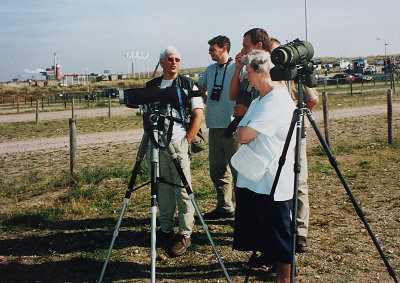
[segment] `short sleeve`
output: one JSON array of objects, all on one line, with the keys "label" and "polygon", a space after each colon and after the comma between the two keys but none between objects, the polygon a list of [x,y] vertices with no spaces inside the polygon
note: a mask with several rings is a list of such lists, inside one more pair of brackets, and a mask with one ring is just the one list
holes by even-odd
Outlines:
[{"label": "short sleeve", "polygon": [[203,101],[201,97],[192,97],[191,100],[191,110],[198,108],[203,109],[204,109],[204,106]]}]

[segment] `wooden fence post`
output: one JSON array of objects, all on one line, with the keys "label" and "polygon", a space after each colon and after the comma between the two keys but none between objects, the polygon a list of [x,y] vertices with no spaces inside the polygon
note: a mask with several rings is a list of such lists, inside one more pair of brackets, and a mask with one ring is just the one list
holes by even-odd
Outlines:
[{"label": "wooden fence post", "polygon": [[394,73],[393,72],[395,71],[392,71],[391,79],[393,87],[393,91],[395,94],[395,84]]},{"label": "wooden fence post", "polygon": [[349,78],[350,78],[349,83],[350,83],[350,87],[351,97],[353,94],[353,90],[352,79],[352,75],[350,75]]},{"label": "wooden fence post", "polygon": [[324,125],[325,139],[328,145],[329,146],[330,146],[329,135],[329,128],[328,124],[329,120],[328,108],[327,106],[328,100],[327,93],[325,92],[322,93],[323,101],[323,115]]},{"label": "wooden fence post", "polygon": [[75,175],[77,170],[76,148],[76,121],[74,118],[70,118],[69,120],[70,136],[70,171],[72,175]]},{"label": "wooden fence post", "polygon": [[393,144],[392,129],[392,91],[393,90],[389,89],[387,91],[387,111],[388,129],[388,143],[392,145]]},{"label": "wooden fence post", "polygon": [[75,105],[74,101],[75,103],[74,97],[72,97],[71,108],[72,114],[72,118],[74,118],[74,103]]},{"label": "wooden fence post", "polygon": [[35,120],[36,124],[38,124],[39,118],[39,100],[36,100],[36,114],[35,118],[36,116]]},{"label": "wooden fence post", "polygon": [[108,98],[108,116],[110,119],[111,115],[111,96],[109,93]]}]

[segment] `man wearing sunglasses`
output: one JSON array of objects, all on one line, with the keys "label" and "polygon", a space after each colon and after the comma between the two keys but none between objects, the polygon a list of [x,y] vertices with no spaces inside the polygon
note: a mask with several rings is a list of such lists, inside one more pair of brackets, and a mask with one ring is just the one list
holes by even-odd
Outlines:
[{"label": "man wearing sunglasses", "polygon": [[[171,184],[182,184],[180,177],[166,149],[160,149],[159,154],[159,161],[160,177],[163,177],[169,184],[159,182],[157,199],[159,208],[159,215],[160,229],[157,233],[157,240],[166,250],[172,256],[180,256],[184,254],[191,242],[191,236],[194,225],[194,207],[185,189]],[[171,142],[176,152],[181,167],[189,184],[191,184],[190,164],[189,153],[189,145],[198,132],[204,120],[204,105],[201,97],[193,97],[189,99],[189,109],[185,109],[185,113],[191,116],[190,123],[185,123],[185,127],[181,123],[174,122],[173,131]],[[188,95],[190,91],[197,90],[196,83],[194,80],[179,74],[180,54],[175,46],[168,46],[160,53],[160,64],[163,69],[163,75],[149,81],[146,85],[147,88],[164,88],[177,86]],[[178,212],[179,231],[178,235],[174,235],[174,215],[177,206]],[[174,109],[174,116],[180,117],[180,113]]]},{"label": "man wearing sunglasses", "polygon": [[234,60],[229,57],[230,45],[230,41],[228,37],[219,35],[208,41],[210,58],[217,63],[209,65],[199,79],[199,87],[203,94],[203,98],[206,102],[206,125],[209,129],[209,164],[210,176],[217,193],[217,200],[216,209],[204,214],[204,218],[208,220],[224,218],[232,218],[234,215],[234,208],[232,200],[232,188],[236,179],[237,173],[230,163],[231,156],[237,151],[239,144],[231,137],[226,137],[223,135],[233,118],[233,108],[236,102],[229,99],[229,87],[235,68]]}]

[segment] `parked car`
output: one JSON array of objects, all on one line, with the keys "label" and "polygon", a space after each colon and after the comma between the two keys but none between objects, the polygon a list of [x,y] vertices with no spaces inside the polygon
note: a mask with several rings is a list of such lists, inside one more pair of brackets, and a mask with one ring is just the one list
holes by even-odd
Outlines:
[{"label": "parked car", "polygon": [[337,84],[337,83],[341,84],[350,83],[350,81],[351,79],[351,82],[355,82],[355,77],[352,75],[351,75],[344,73],[338,73],[328,79],[328,84]]},{"label": "parked car", "polygon": [[361,83],[362,82],[369,82],[373,80],[373,77],[369,75],[364,75],[360,73],[357,73],[353,74],[353,75],[355,79],[355,82]]},{"label": "parked car", "polygon": [[119,90],[116,88],[105,88],[104,90],[103,88],[102,95],[104,97],[108,97],[110,94],[111,98],[119,97]]},{"label": "parked car", "polygon": [[373,65],[368,65],[365,70],[364,73],[366,75],[371,74],[375,74],[376,72],[376,67]]}]

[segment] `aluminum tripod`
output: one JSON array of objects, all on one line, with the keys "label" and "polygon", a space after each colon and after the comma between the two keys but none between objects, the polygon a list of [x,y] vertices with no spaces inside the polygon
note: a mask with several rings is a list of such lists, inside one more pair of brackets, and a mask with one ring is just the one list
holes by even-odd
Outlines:
[{"label": "aluminum tripod", "polygon": [[[335,170],[351,201],[359,217],[363,223],[378,251],[389,273],[396,283],[398,283],[396,276],[376,238],[367,221],[361,208],[355,198],[339,168],[338,164],[329,147],[318,127],[310,110],[306,108],[303,99],[303,79],[304,75],[298,74],[298,102],[297,109],[294,110],[293,117],[279,162],[279,166],[276,174],[271,192],[271,196],[274,194],[279,178],[281,170],[285,162],[286,156],[295,126],[296,128],[296,139],[295,156],[294,171],[295,175],[294,180],[294,191],[292,205],[292,221],[291,225],[292,233],[292,253],[291,276],[291,282],[294,282],[295,270],[295,254],[297,231],[297,211],[298,185],[300,169],[300,153],[302,129],[304,120],[304,113],[306,114],[323,148],[329,159],[330,163]],[[301,73],[300,68],[298,73]]]},{"label": "aluminum tripod", "polygon": [[[182,182],[183,186],[175,184],[172,185],[181,187],[185,189],[191,201],[200,220],[221,267],[227,281],[230,283],[231,281],[221,257],[220,256],[199,208],[189,184],[179,163],[177,155],[173,146],[163,135],[159,135],[159,131],[157,128],[157,122],[152,123],[152,129],[145,129],[141,143],[138,152],[135,164],[124,199],[122,208],[116,224],[115,228],[106,259],[103,266],[98,282],[102,282],[111,254],[113,247],[121,225],[122,219],[125,213],[127,205],[130,201],[131,193],[136,190],[146,185],[151,184],[151,268],[151,282],[154,283],[156,280],[156,233],[157,199],[158,184],[163,181],[159,176],[158,163],[159,165],[159,148],[154,141],[157,141],[159,137],[163,142],[169,154]],[[143,161],[149,143],[150,141],[151,181],[144,184],[136,188],[134,188],[135,181],[140,169],[141,162]],[[163,117],[168,119],[168,117]]]}]

